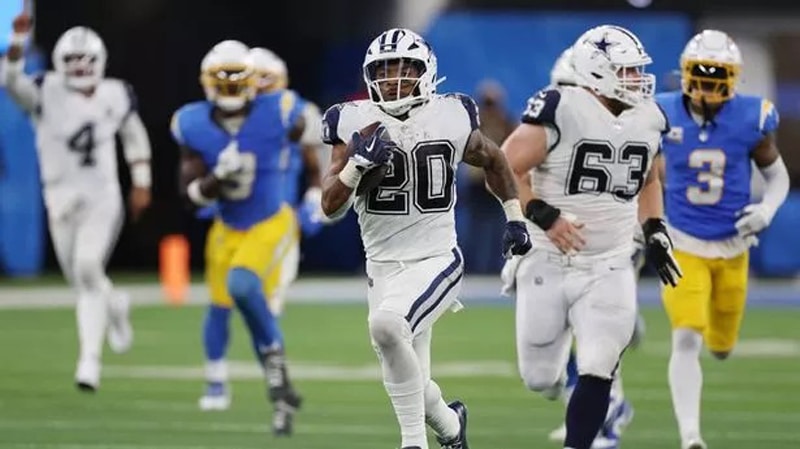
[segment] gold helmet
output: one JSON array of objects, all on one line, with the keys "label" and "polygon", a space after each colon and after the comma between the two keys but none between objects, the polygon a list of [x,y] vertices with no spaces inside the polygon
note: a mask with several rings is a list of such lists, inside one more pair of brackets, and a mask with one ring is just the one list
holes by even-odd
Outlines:
[{"label": "gold helmet", "polygon": [[256,77],[256,82],[259,93],[268,93],[287,88],[288,86],[288,73],[286,65],[284,61],[272,51],[265,48],[255,47],[250,50],[250,54]]},{"label": "gold helmet", "polygon": [[206,98],[221,109],[228,111],[234,111],[242,108],[255,97],[256,92],[255,83],[255,78],[248,47],[239,41],[227,40],[219,43],[212,48],[204,58],[201,64],[201,71],[200,82],[204,89]]},{"label": "gold helmet", "polygon": [[681,82],[683,93],[695,101],[703,101],[710,104],[718,104],[728,100],[734,96],[736,87],[741,71],[742,59],[740,50],[733,40],[724,32],[716,30],[704,30],[693,37],[687,44],[680,58],[681,70]]}]

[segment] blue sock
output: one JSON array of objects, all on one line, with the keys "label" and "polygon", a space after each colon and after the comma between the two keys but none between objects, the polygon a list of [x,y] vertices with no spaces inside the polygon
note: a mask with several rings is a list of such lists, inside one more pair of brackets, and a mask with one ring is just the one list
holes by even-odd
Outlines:
[{"label": "blue sock", "polygon": [[234,300],[243,317],[251,335],[257,355],[262,355],[270,347],[276,344],[283,346],[283,337],[276,319],[269,309],[263,290],[262,280],[252,271],[242,268],[233,268],[228,273],[227,284],[229,293]]},{"label": "blue sock", "polygon": [[566,369],[567,377],[565,388],[566,387],[567,389],[574,388],[578,381],[578,372],[577,368],[576,355],[574,350],[571,350]]},{"label": "blue sock", "polygon": [[225,358],[229,340],[230,308],[210,304],[208,308],[204,324],[203,333],[203,341],[206,360],[213,361]]},{"label": "blue sock", "polygon": [[564,444],[564,448],[581,449],[590,449],[605,420],[609,404],[609,397],[612,380],[588,375],[580,376],[567,408],[566,417],[567,432]]}]

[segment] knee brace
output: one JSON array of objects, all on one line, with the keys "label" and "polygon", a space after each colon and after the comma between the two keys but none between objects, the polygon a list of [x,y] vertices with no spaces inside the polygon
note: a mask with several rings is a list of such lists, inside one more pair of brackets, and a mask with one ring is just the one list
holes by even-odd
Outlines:
[{"label": "knee brace", "polygon": [[369,314],[368,323],[370,335],[374,345],[379,349],[390,348],[399,344],[404,341],[410,344],[412,339],[412,332],[409,323],[399,314],[382,310],[377,310]]}]

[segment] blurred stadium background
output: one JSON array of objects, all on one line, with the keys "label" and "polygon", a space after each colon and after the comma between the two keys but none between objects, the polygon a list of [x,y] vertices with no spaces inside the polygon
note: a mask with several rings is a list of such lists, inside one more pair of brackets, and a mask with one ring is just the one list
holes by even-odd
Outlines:
[{"label": "blurred stadium background", "polygon": [[[367,338],[362,293],[363,254],[354,214],[303,243],[301,278],[289,296],[285,327],[300,386],[309,401],[292,440],[269,442],[268,415],[259,378],[238,327],[233,359],[241,361],[235,373],[234,408],[225,414],[203,415],[194,406],[202,388],[200,322],[207,295],[201,284],[202,248],[208,225],[184,209],[177,192],[178,151],[169,135],[169,117],[181,104],[203,97],[198,80],[200,59],[214,43],[229,38],[272,49],[288,62],[291,87],[323,107],[364,95],[360,68],[366,44],[383,28],[402,25],[419,31],[430,41],[439,58],[439,73],[448,77],[441,90],[471,93],[493,118],[483,121],[499,139],[524,107],[526,97],[547,83],[554,59],[585,29],[603,23],[619,24],[637,32],[653,59],[660,90],[675,89],[679,54],[688,38],[702,28],[715,27],[730,33],[744,52],[743,92],[761,94],[775,101],[783,120],[777,137],[795,188],[751,254],[752,286],[738,357],[722,365],[707,359],[704,432],[711,448],[800,448],[800,307],[800,150],[800,5],[776,0],[489,0],[35,0],[35,45],[29,49],[27,71],[46,70],[54,41],[73,24],[93,27],[104,39],[110,53],[107,74],[129,80],[139,96],[139,108],[153,144],[154,203],[141,222],[126,224],[109,264],[112,279],[131,292],[139,307],[133,313],[138,338],[131,356],[108,355],[103,392],[94,399],[76,395],[69,380],[76,346],[71,294],[61,280],[47,233],[31,127],[26,117],[0,89],[0,448],[284,448],[393,447],[396,428],[377,376],[377,366]],[[474,447],[551,447],[544,437],[558,422],[562,408],[526,393],[515,375],[511,301],[499,298],[501,209],[470,170],[459,172],[458,226],[470,277],[463,289],[467,310],[444,321],[435,341],[434,376],[439,371],[444,391],[464,397],[472,407]],[[626,355],[626,388],[637,412],[624,447],[673,448],[679,446],[665,378],[669,339],[655,281],[647,272],[640,288],[649,334],[643,347]],[[193,282],[187,307],[167,307],[158,284],[159,242],[172,233],[189,237]],[[23,8],[23,0],[0,0],[0,52],[5,51],[13,17]],[[758,178],[753,180],[754,196],[760,194]]]}]

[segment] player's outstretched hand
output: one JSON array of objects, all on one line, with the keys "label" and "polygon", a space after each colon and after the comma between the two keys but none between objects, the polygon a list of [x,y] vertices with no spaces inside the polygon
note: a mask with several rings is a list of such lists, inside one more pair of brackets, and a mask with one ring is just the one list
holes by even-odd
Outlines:
[{"label": "player's outstretched hand", "polygon": [[646,244],[646,257],[649,262],[656,270],[663,285],[669,285],[673,287],[677,286],[678,279],[682,277],[682,273],[679,266],[672,253],[672,242],[668,235],[664,221],[658,218],[650,218],[642,226]]},{"label": "player's outstretched hand", "polygon": [[353,133],[351,143],[354,150],[351,158],[363,173],[371,168],[389,163],[391,159],[393,150],[397,145],[390,140],[385,140],[381,138],[385,130],[384,125],[380,125],[370,138],[365,138],[357,131]]},{"label": "player's outstretched hand", "polygon": [[505,226],[505,229],[503,237],[503,254],[506,259],[510,259],[513,255],[524,255],[530,251],[532,247],[532,245],[530,237],[524,222],[520,221],[508,221]]},{"label": "player's outstretched hand", "polygon": [[12,23],[12,28],[14,33],[19,34],[26,34],[30,32],[32,28],[32,18],[28,13],[24,12],[15,17]]},{"label": "player's outstretched hand", "polygon": [[563,212],[546,232],[547,236],[554,245],[563,253],[569,255],[573,255],[582,249],[586,242],[582,235],[581,230],[585,225],[579,222],[573,217]]}]

